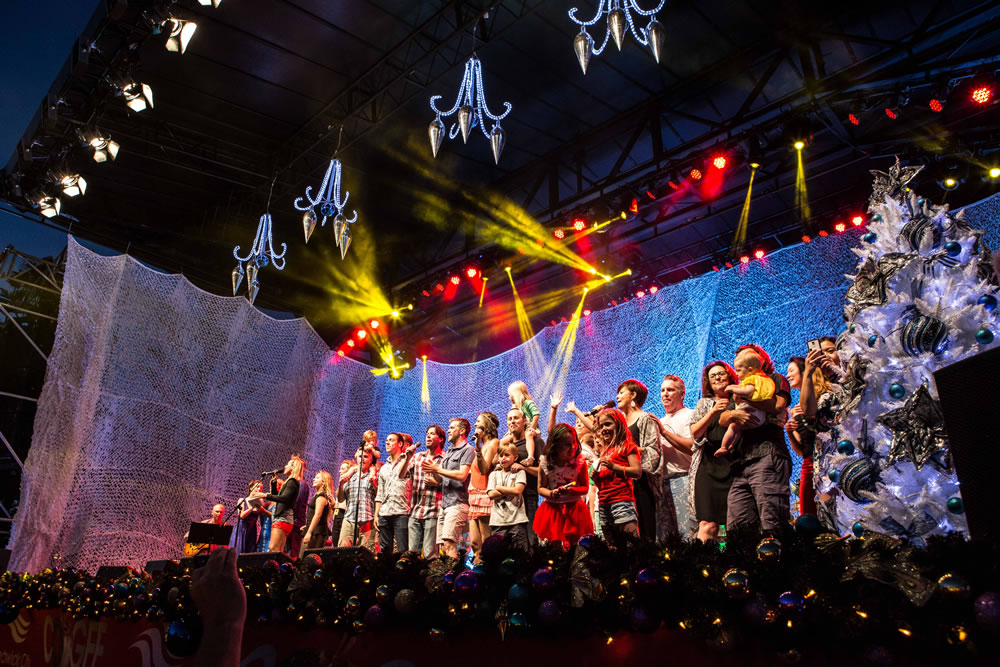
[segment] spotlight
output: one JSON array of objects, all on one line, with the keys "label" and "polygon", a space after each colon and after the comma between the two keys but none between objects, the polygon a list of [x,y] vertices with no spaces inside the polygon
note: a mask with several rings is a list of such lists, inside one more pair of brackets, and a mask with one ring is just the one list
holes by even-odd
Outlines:
[{"label": "spotlight", "polygon": [[117,142],[113,141],[109,136],[99,134],[87,142],[89,146],[93,149],[93,160],[98,163],[106,162],[109,159],[113,161],[116,159],[120,146]]},{"label": "spotlight", "polygon": [[835,231],[839,233],[842,233],[846,231],[847,227],[845,223],[843,222],[837,222],[834,226]]},{"label": "spotlight", "polygon": [[631,213],[637,214],[638,212],[638,199],[636,198],[632,198],[629,209]]},{"label": "spotlight", "polygon": [[511,272],[512,268],[512,267],[508,265],[506,266],[505,266],[504,270],[509,273]]},{"label": "spotlight", "polygon": [[427,355],[422,355],[421,357],[422,361],[427,361]]},{"label": "spotlight", "polygon": [[424,289],[421,293],[426,297],[430,297],[431,296],[428,290]]},{"label": "spotlight", "polygon": [[476,277],[479,272],[477,268],[471,266],[466,269],[466,273],[467,277],[471,279]]},{"label": "spotlight", "polygon": [[645,292],[642,290],[640,290],[636,292],[636,297],[641,299],[642,298],[645,296]]},{"label": "spotlight", "polygon": [[60,182],[64,194],[69,197],[73,197],[85,194],[87,186],[86,180],[78,174],[70,174],[62,178]]},{"label": "spotlight", "polygon": [[898,116],[897,112],[891,107],[885,107],[884,112],[887,117],[893,120],[897,120]]},{"label": "spotlight", "polygon": [[695,168],[690,171],[689,175],[691,179],[696,181],[703,179],[703,174],[700,169]]},{"label": "spotlight", "polygon": [[575,231],[579,232],[585,230],[587,226],[587,222],[582,218],[577,218],[573,220],[573,227]]},{"label": "spotlight", "polygon": [[820,230],[817,234],[821,237],[826,237],[828,236],[828,232],[825,230]]},{"label": "spotlight", "polygon": [[862,225],[864,221],[864,217],[861,215],[855,215],[851,218],[851,222],[853,226],[858,227]]},{"label": "spotlight", "polygon": [[656,199],[656,195],[655,195],[648,189],[644,191],[646,195],[649,199],[654,200]]},{"label": "spotlight", "polygon": [[946,177],[938,182],[939,186],[943,189],[947,191],[951,191],[958,187],[959,183],[958,179],[951,177]]},{"label": "spotlight", "polygon": [[379,321],[374,319],[369,322],[370,327],[373,329],[377,329],[379,326]]},{"label": "spotlight", "polygon": [[174,18],[170,18],[163,22],[162,27],[169,30],[169,36],[165,44],[167,51],[176,52],[182,54],[186,51],[187,46],[197,29],[197,24],[192,21],[188,21]]},{"label": "spotlight", "polygon": [[741,264],[748,264],[751,258],[747,255],[743,255],[739,257],[739,260]]},{"label": "spotlight", "polygon": [[455,275],[454,275],[449,278],[450,282],[454,285],[458,285],[460,284],[460,280],[459,276]]},{"label": "spotlight", "polygon": [[855,126],[859,126],[860,122],[859,117],[854,113],[849,113],[847,118],[848,118],[849,123]]},{"label": "spotlight", "polygon": [[345,356],[345,354],[344,350],[338,348],[337,355],[341,357]]},{"label": "spotlight", "polygon": [[560,239],[560,240],[565,238],[565,232],[562,228],[558,228],[554,230],[553,234],[556,239]]},{"label": "spotlight", "polygon": [[805,141],[801,139],[794,141],[793,146],[796,150],[800,151],[803,150],[806,145]]},{"label": "spotlight", "polygon": [[654,294],[657,293],[659,288],[654,285],[649,287],[649,290],[648,290],[650,294]]},{"label": "spotlight", "polygon": [[984,105],[990,102],[993,96],[994,92],[992,87],[988,85],[981,85],[975,87],[971,92],[971,99],[975,104]]},{"label": "spotlight", "polygon": [[760,163],[755,161],[754,162],[750,162],[749,165],[753,170],[760,168]]},{"label": "spotlight", "polygon": [[355,347],[355,342],[352,338],[347,341],[347,345],[352,348]]},{"label": "spotlight", "polygon": [[806,243],[810,243],[811,241],[811,237],[808,235],[803,235],[802,238],[802,242]]},{"label": "spotlight", "polygon": [[391,317],[395,319],[398,319],[400,316],[400,314],[398,310],[393,310],[391,314]]},{"label": "spotlight", "polygon": [[121,92],[128,107],[136,112],[140,112],[144,110],[148,107],[153,109],[153,94],[150,85],[143,83],[133,82],[122,85]]},{"label": "spotlight", "polygon": [[718,272],[720,271],[719,267],[717,265],[713,265],[712,268],[713,271]]},{"label": "spotlight", "polygon": [[590,316],[591,312],[589,309],[585,309],[583,312],[584,317]]},{"label": "spotlight", "polygon": [[766,252],[762,249],[757,249],[754,253],[754,257],[759,260],[764,258]]},{"label": "spotlight", "polygon": [[724,169],[727,163],[726,156],[722,154],[718,154],[713,157],[712,163],[715,168],[720,169]]},{"label": "spotlight", "polygon": [[44,217],[51,218],[58,216],[61,210],[61,201],[59,197],[51,195],[41,195],[37,201],[40,212]]},{"label": "spotlight", "polygon": [[943,109],[943,104],[941,100],[934,98],[929,101],[928,105],[931,111],[936,113],[940,113]]},{"label": "spotlight", "polygon": [[363,329],[359,329],[356,333],[356,337],[360,340],[364,340],[367,336],[367,332]]},{"label": "spotlight", "polygon": [[444,291],[444,285],[440,283],[436,283],[434,287],[434,291],[435,293],[439,293]]},{"label": "spotlight", "polygon": [[990,169],[988,173],[990,178],[995,179],[1000,178],[1000,168],[994,167]]}]

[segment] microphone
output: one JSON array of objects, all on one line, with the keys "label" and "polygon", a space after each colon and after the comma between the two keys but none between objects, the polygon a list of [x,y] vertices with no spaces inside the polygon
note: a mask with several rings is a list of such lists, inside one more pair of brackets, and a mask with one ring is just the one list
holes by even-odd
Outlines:
[{"label": "microphone", "polygon": [[266,475],[273,475],[281,473],[284,471],[284,466],[281,467],[271,471],[262,472],[260,477],[262,477]]},{"label": "microphone", "polygon": [[602,410],[608,408],[613,408],[616,404],[614,400],[610,400],[605,403],[606,404],[595,406],[588,414],[592,416],[598,414]]}]

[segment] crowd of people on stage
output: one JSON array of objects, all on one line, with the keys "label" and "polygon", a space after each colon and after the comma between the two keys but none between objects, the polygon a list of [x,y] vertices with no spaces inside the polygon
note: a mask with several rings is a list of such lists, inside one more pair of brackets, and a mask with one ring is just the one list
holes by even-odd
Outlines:
[{"label": "crowd of people on stage", "polygon": [[[790,523],[790,447],[803,457],[798,511],[815,515],[829,499],[816,494],[812,478],[812,455],[817,432],[830,429],[839,406],[842,369],[835,338],[827,337],[810,342],[807,356],[790,358],[785,376],[777,372],[769,355],[757,345],[740,346],[732,363],[711,361],[701,373],[701,397],[692,409],[685,406],[686,386],[681,378],[667,373],[659,384],[663,416],[644,411],[649,392],[641,381],[629,378],[618,385],[616,400],[584,412],[558,394],[551,397],[547,436],[542,438],[539,411],[524,381],[509,385],[510,406],[501,437],[501,417],[482,411],[471,424],[464,416],[427,427],[422,448],[409,433],[387,434],[384,461],[376,432],[366,431],[354,456],[342,462],[336,484],[329,472],[320,469],[305,486],[306,461],[293,455],[266,492],[258,479],[250,483],[246,498],[241,500],[235,550],[285,552],[295,557],[314,547],[359,545],[374,551],[417,551],[427,558],[456,555],[466,542],[478,560],[484,540],[497,533],[525,550],[541,541],[572,545],[584,534],[622,534],[659,539],[678,534],[705,542],[718,541],[720,529],[758,529],[767,535],[779,532]],[[678,526],[675,495],[687,504],[688,525]],[[574,425],[560,422],[560,409],[574,417]],[[801,390],[799,403],[790,406],[792,388]]]}]

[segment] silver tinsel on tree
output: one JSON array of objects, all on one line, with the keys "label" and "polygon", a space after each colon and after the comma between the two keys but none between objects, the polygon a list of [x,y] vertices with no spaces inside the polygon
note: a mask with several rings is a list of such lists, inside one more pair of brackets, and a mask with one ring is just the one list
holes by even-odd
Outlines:
[{"label": "silver tinsel on tree", "polygon": [[[957,531],[967,534],[968,530],[932,373],[939,368],[977,354],[995,344],[994,335],[1000,328],[1000,309],[996,308],[998,286],[989,251],[982,242],[982,233],[964,222],[962,213],[952,214],[946,206],[936,206],[907,187],[921,167],[902,167],[898,159],[888,173],[875,171],[874,192],[868,206],[871,220],[858,253],[860,266],[847,295],[846,315],[849,329],[841,336],[841,354],[847,366],[842,406],[833,431],[819,434],[816,445],[816,487],[823,500],[820,512],[842,534],[874,530],[922,544],[927,536]],[[969,400],[979,400],[996,392],[994,387],[969,387]]]}]

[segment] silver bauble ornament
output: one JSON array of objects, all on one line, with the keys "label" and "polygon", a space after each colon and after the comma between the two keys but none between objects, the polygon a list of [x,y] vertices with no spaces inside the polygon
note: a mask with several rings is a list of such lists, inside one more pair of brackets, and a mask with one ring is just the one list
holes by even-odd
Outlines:
[{"label": "silver bauble ornament", "polygon": [[335,243],[339,246],[347,224],[346,218],[342,214],[338,214],[333,221],[333,230]]},{"label": "silver bauble ornament", "polygon": [[463,143],[467,143],[467,139],[471,128],[474,116],[474,111],[472,107],[467,105],[462,105],[458,111],[458,120],[459,126],[463,140]]},{"label": "silver bauble ornament", "polygon": [[499,158],[505,144],[505,131],[497,124],[490,133],[490,143],[492,151],[496,164],[498,164]]},{"label": "silver bauble ornament", "polygon": [[246,270],[248,285],[248,291],[250,287],[250,283],[255,283],[257,279],[258,267],[255,261],[250,261],[247,265]]},{"label": "silver bauble ornament", "polygon": [[585,30],[581,29],[574,39],[574,50],[584,75],[586,74],[587,69],[593,48],[593,39]]},{"label": "silver bauble ornament", "polygon": [[252,283],[248,283],[248,297],[251,304],[253,304],[258,293],[260,285],[258,281],[254,280]]},{"label": "silver bauble ornament", "polygon": [[665,35],[665,30],[662,25],[653,18],[647,27],[646,31],[646,35],[649,47],[657,63],[660,63],[660,58],[662,46]]},{"label": "silver bauble ornament", "polygon": [[608,25],[619,52],[621,50],[626,26],[626,16],[624,10],[617,8],[608,13]]},{"label": "silver bauble ornament", "polygon": [[428,133],[432,148],[432,154],[435,158],[442,144],[445,133],[445,126],[439,116],[430,123],[428,130]]},{"label": "silver bauble ornament", "polygon": [[316,213],[311,208],[304,212],[302,219],[305,242],[308,243],[315,228],[317,223]]},{"label": "silver bauble ornament", "polygon": [[233,270],[232,275],[233,295],[236,296],[239,287],[242,282],[244,274],[244,270],[241,263]]}]

